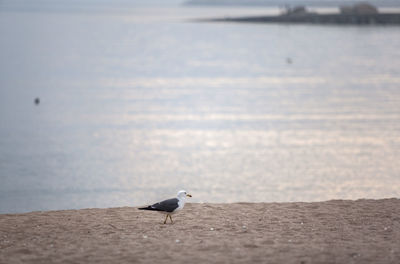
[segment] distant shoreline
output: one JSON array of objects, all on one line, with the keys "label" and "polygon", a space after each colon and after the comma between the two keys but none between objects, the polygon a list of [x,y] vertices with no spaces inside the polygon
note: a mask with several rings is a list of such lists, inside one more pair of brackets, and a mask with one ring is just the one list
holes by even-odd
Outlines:
[{"label": "distant shoreline", "polygon": [[311,13],[313,14],[297,15],[291,15],[263,16],[231,17],[223,18],[203,19],[195,20],[201,22],[231,22],[254,23],[280,23],[303,24],[326,24],[349,25],[400,25],[400,13],[384,13],[359,15],[353,14],[319,14]]},{"label": "distant shoreline", "polygon": [[377,200],[335,200],[322,202],[207,204],[187,204],[181,213],[174,216],[174,223],[163,224],[163,215],[156,212],[144,212],[132,207],[36,212],[20,214],[0,214],[0,263],[19,263],[23,262],[36,263],[165,263],[247,263],[260,262],[283,263],[399,263],[400,257],[400,200],[393,198]]}]

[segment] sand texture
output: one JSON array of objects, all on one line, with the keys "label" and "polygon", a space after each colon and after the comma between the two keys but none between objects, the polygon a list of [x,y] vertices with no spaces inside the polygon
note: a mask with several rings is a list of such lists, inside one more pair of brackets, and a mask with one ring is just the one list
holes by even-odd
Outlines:
[{"label": "sand texture", "polygon": [[174,224],[162,224],[164,216],[156,212],[140,211],[133,207],[39,212],[0,215],[0,263],[253,263],[257,262],[272,263],[400,263],[400,199],[384,199],[382,200],[332,201],[312,203],[246,203],[224,204],[187,204],[181,213],[174,216]]}]

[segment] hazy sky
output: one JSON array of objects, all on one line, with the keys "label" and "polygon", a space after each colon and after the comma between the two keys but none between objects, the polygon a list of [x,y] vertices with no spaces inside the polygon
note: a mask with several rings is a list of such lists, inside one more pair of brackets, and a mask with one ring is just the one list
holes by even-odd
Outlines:
[{"label": "hazy sky", "polygon": [[[11,7],[37,8],[44,7],[59,7],[94,6],[92,5],[101,6],[147,6],[151,5],[162,6],[169,6],[180,5],[189,0],[0,0],[0,8]],[[327,4],[336,6],[339,3],[349,3],[361,2],[358,0],[204,0],[206,2],[228,2],[259,3],[268,2],[274,5],[277,3],[286,4],[291,4],[299,3],[315,5],[321,4],[323,6]],[[399,6],[400,0],[369,0],[368,2],[378,6]],[[199,0],[198,2],[202,2],[203,0]]]},{"label": "hazy sky", "polygon": [[138,5],[176,5],[180,4],[184,2],[184,0],[0,0],[0,5],[6,6],[25,5],[31,6],[38,5],[65,5],[86,4],[107,5],[111,4],[114,5],[122,4],[131,5],[133,4]]}]

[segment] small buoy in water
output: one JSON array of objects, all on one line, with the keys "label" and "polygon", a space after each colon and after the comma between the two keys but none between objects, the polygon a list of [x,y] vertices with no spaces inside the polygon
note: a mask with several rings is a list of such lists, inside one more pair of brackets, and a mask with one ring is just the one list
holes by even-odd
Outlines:
[{"label": "small buoy in water", "polygon": [[291,58],[287,58],[286,61],[288,64],[292,64],[292,59]]},{"label": "small buoy in water", "polygon": [[34,103],[37,105],[41,104],[40,103],[40,97],[39,99],[38,97],[34,99]]}]

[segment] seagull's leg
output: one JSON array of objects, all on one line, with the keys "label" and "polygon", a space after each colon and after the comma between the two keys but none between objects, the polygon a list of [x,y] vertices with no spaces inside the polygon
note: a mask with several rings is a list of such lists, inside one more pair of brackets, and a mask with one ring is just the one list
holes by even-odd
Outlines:
[{"label": "seagull's leg", "polygon": [[165,225],[168,218],[168,214],[167,213],[164,223]]},{"label": "seagull's leg", "polygon": [[171,215],[169,215],[171,222],[172,224],[173,222]]}]

